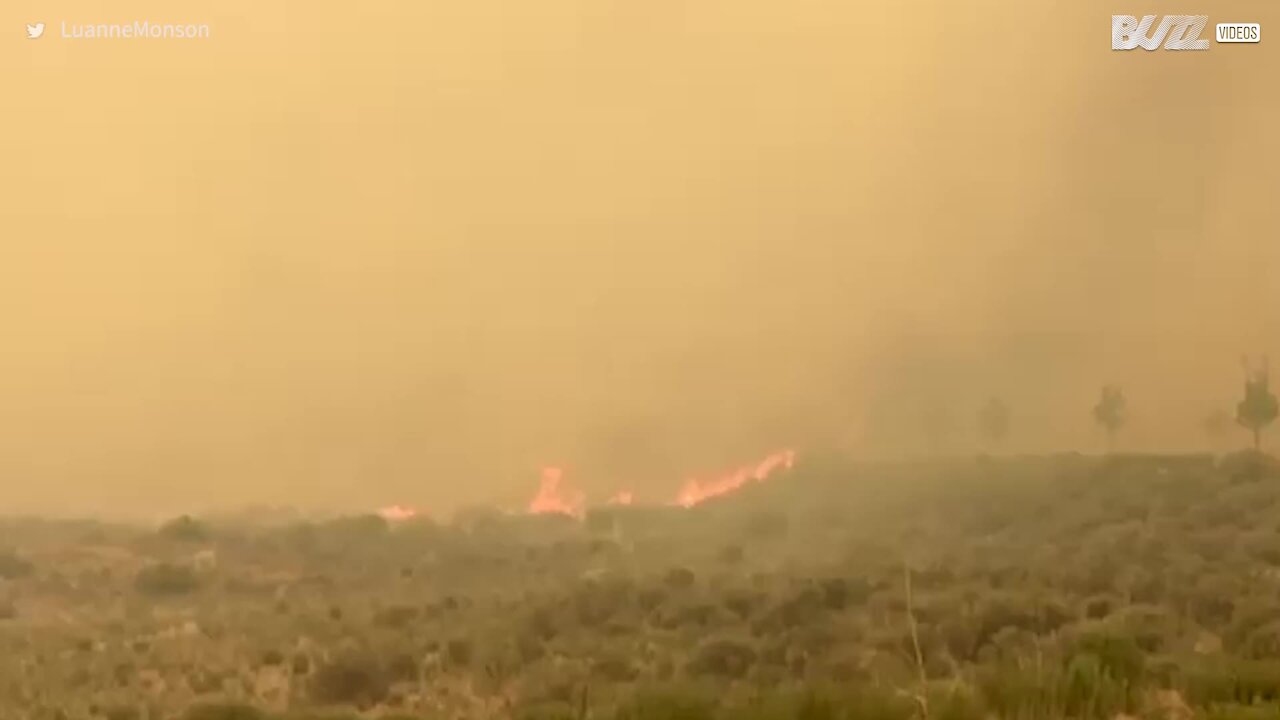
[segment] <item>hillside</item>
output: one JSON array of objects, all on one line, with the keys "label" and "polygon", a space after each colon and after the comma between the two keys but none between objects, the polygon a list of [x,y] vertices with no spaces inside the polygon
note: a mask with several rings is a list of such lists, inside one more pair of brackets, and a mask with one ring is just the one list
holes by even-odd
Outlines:
[{"label": "hillside", "polygon": [[864,466],[835,458],[803,458],[794,468],[693,507],[591,507],[580,520],[562,515],[507,515],[479,508],[446,522],[420,518],[391,522],[373,515],[279,525],[180,518],[159,529],[17,518],[0,523],[0,718],[250,718],[262,715],[457,718],[955,718],[1276,717],[1280,704],[1280,465],[1264,455],[984,458]]}]

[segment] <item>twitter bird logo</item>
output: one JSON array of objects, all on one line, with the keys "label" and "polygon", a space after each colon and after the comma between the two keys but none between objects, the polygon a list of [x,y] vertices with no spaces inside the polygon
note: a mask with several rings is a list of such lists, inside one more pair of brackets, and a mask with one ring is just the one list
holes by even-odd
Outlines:
[{"label": "twitter bird logo", "polygon": [[27,24],[26,27],[27,35],[28,39],[39,39],[43,34],[45,26],[41,21],[41,23],[31,24]]}]

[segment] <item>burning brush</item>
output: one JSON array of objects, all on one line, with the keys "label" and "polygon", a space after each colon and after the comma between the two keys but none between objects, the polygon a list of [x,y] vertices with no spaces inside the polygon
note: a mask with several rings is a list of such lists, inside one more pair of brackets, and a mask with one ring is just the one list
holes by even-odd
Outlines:
[{"label": "burning brush", "polygon": [[[763,482],[780,469],[791,469],[795,460],[795,451],[785,450],[770,455],[758,462],[704,481],[693,477],[686,481],[675,499],[668,504],[690,508],[713,498],[730,494],[753,482]],[[558,513],[580,518],[585,514],[585,497],[582,492],[567,486],[563,481],[563,471],[557,467],[543,468],[540,485],[537,493],[527,507],[530,514]],[[635,503],[634,493],[629,490],[621,490],[614,494],[606,503],[612,506],[629,506]]]}]

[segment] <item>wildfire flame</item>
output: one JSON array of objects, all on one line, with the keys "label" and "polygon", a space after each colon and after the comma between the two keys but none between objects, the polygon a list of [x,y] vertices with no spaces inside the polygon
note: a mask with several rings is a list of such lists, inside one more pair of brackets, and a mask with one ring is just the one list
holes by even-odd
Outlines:
[{"label": "wildfire flame", "polygon": [[[754,465],[745,466],[705,482],[694,478],[687,480],[671,504],[686,508],[690,508],[711,499],[735,492],[750,482],[762,482],[779,469],[791,469],[795,460],[795,451],[785,450],[770,455]],[[528,512],[532,514],[558,513],[580,518],[585,514],[585,496],[580,491],[570,488],[563,480],[563,470],[557,467],[548,467],[543,469],[538,492],[528,505]],[[609,506],[630,506],[636,500],[631,490],[619,490],[605,502]]]},{"label": "wildfire flame", "polygon": [[567,489],[562,485],[563,471],[557,467],[547,467],[542,470],[540,485],[538,492],[529,504],[529,513],[536,514],[556,513],[579,517],[584,514],[585,498],[581,492],[571,489]]},{"label": "wildfire flame", "polygon": [[794,463],[795,453],[791,450],[785,450],[771,455],[753,466],[745,466],[725,475],[705,482],[692,477],[683,485],[674,504],[687,508],[692,507],[712,498],[722,496],[736,491],[751,481],[761,482],[765,480],[778,468],[791,469]]},{"label": "wildfire flame", "polygon": [[[792,450],[784,450],[770,455],[753,465],[744,466],[706,481],[691,478],[686,481],[671,504],[685,508],[691,508],[708,500],[735,492],[751,482],[763,482],[779,469],[792,469],[796,453]],[[585,516],[586,500],[582,492],[564,482],[564,473],[561,468],[552,466],[542,469],[538,492],[528,504],[527,512],[531,514],[561,514],[580,519]],[[420,512],[411,506],[392,505],[376,510],[377,515],[389,521],[406,521],[419,516]],[[635,494],[630,490],[618,490],[605,503],[611,506],[632,506],[635,502]]]},{"label": "wildfire flame", "polygon": [[418,515],[418,511],[411,507],[395,505],[380,508],[376,513],[384,519],[390,521],[402,521],[412,519]]}]

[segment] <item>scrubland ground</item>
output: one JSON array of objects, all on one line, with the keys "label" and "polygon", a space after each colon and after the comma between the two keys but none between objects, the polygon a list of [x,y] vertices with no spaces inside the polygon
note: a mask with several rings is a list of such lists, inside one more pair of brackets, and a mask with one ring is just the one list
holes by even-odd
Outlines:
[{"label": "scrubland ground", "polygon": [[176,520],[159,529],[13,518],[0,524],[0,718],[111,720],[394,717],[399,718],[617,718],[621,720],[1003,718],[1280,718],[1280,466],[1253,453],[1225,456],[1066,456],[866,465],[809,457],[789,472],[694,508],[611,507],[589,511],[584,519],[471,511],[443,524],[423,519],[391,524],[376,516],[288,523]]}]

